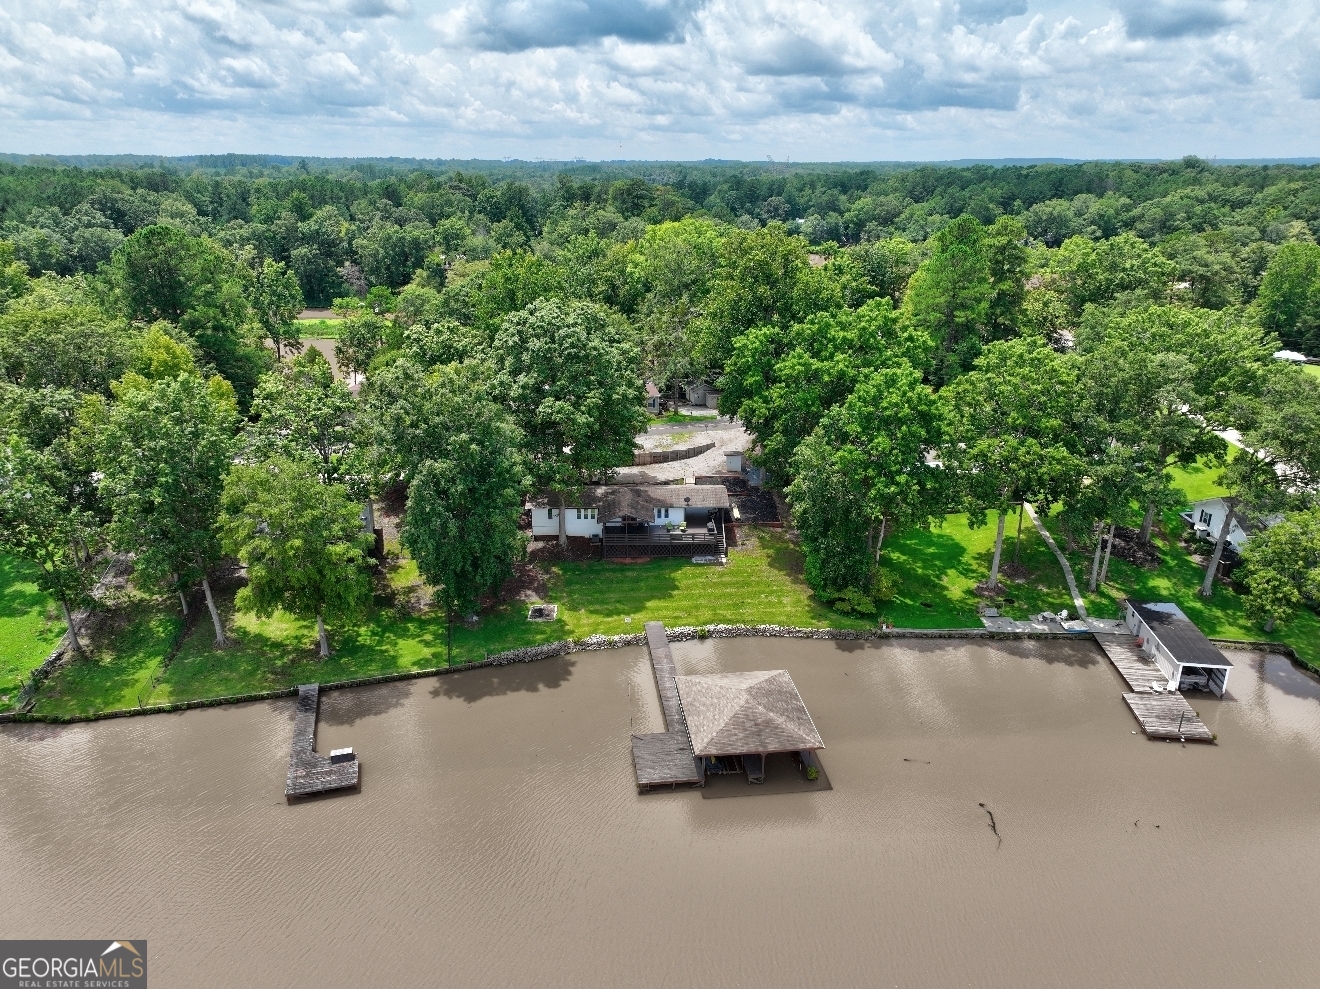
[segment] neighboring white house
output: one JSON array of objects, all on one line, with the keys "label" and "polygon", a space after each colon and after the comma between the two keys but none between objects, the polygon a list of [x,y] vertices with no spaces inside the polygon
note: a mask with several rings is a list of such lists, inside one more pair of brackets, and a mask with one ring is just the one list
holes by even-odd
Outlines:
[{"label": "neighboring white house", "polygon": [[661,408],[661,395],[656,385],[650,381],[645,382],[646,400],[646,407],[649,413],[653,415],[659,415]]},{"label": "neighboring white house", "polygon": [[722,521],[730,506],[727,490],[721,485],[608,485],[587,487],[573,504],[562,509],[551,505],[549,498],[543,497],[530,502],[533,537],[557,537],[559,533],[559,511],[565,512],[566,535],[578,537],[598,537],[603,534],[606,524],[632,522],[660,531],[684,525],[691,527],[705,527],[710,520]]},{"label": "neighboring white house", "polygon": [[1309,360],[1305,355],[1295,351],[1284,349],[1274,353],[1273,357],[1278,360],[1282,360],[1297,363],[1305,363]]},{"label": "neighboring white house", "polygon": [[[1189,511],[1181,513],[1181,517],[1194,528],[1198,535],[1212,542],[1218,539],[1227,509],[1224,498],[1213,498],[1194,503]],[[1248,521],[1244,529],[1240,515],[1234,518],[1229,531],[1228,542],[1235,551],[1240,551],[1249,540],[1253,532],[1276,523],[1281,516],[1271,516],[1257,525],[1254,520]]]},{"label": "neighboring white house", "polygon": [[1233,665],[1204,635],[1175,603],[1145,603],[1126,600],[1124,611],[1125,624],[1138,641],[1139,648],[1157,665],[1167,678],[1170,689],[1206,689],[1222,697]]}]

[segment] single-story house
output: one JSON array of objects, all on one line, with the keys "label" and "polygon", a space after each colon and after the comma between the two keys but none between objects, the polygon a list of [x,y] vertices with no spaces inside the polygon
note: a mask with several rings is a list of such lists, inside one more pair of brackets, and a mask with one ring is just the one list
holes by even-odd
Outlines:
[{"label": "single-story house", "polygon": [[653,415],[659,415],[661,408],[661,395],[656,385],[650,381],[645,382],[646,400],[646,407],[649,413]]},{"label": "single-story house", "polygon": [[603,485],[584,488],[578,498],[562,509],[551,504],[549,496],[530,501],[533,539],[558,537],[561,511],[565,514],[565,534],[574,537],[584,537],[603,542],[606,556],[661,556],[724,555],[724,522],[730,517],[731,502],[723,485]]},{"label": "single-story house", "polygon": [[[1217,541],[1227,509],[1226,501],[1220,497],[1195,502],[1188,511],[1181,513],[1181,517],[1194,529],[1197,535],[1212,542]],[[1259,522],[1253,519],[1245,519],[1238,513],[1229,528],[1228,543],[1234,550],[1240,552],[1253,533],[1276,523],[1281,516],[1271,516]]]},{"label": "single-story house", "polygon": [[1214,644],[1210,642],[1191,620],[1174,603],[1149,603],[1124,600],[1124,618],[1127,628],[1137,638],[1138,648],[1153,661],[1167,677],[1170,690],[1206,689],[1220,696],[1224,694],[1232,664]]},{"label": "single-story house", "polygon": [[677,676],[675,681],[694,756],[711,768],[718,760],[738,757],[751,781],[763,780],[765,756],[776,753],[799,753],[806,763],[824,744],[789,674],[784,670]]}]

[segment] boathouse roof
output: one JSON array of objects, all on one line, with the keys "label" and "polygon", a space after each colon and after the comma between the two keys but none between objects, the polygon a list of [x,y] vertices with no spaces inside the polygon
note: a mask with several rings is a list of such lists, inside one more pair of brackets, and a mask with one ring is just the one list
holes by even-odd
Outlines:
[{"label": "boathouse roof", "polygon": [[694,754],[699,757],[816,750],[825,746],[790,676],[785,670],[679,676],[675,679]]},{"label": "boathouse roof", "polygon": [[1175,660],[1184,666],[1193,666],[1223,669],[1231,669],[1233,665],[1223,654],[1199,629],[1176,604],[1139,602],[1129,600],[1128,603]]}]

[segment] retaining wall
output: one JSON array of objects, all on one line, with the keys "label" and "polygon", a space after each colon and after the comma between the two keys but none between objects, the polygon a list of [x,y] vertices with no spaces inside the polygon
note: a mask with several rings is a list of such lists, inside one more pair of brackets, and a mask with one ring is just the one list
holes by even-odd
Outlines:
[{"label": "retaining wall", "polygon": [[[1048,632],[1012,632],[972,628],[950,629],[839,629],[765,625],[715,624],[711,625],[666,628],[666,638],[673,643],[706,638],[727,638],[754,636],[825,640],[860,641],[895,639],[1059,640],[1094,638],[1088,633]],[[562,640],[488,655],[481,661],[452,666],[422,669],[320,684],[323,691],[444,675],[467,670],[539,661],[575,653],[646,645],[645,633],[612,636],[594,635],[578,640]],[[72,716],[45,716],[21,713],[0,714],[0,723],[15,722],[71,723],[193,709],[296,696],[297,685],[281,689]],[[1290,647],[1277,643],[1217,639],[1212,641],[1225,648],[1267,651],[1288,656],[1307,670]]]},{"label": "retaining wall", "polygon": [[633,456],[633,466],[645,466],[671,462],[692,458],[712,450],[716,443],[712,441],[688,447],[681,447],[664,450],[635,450]]}]

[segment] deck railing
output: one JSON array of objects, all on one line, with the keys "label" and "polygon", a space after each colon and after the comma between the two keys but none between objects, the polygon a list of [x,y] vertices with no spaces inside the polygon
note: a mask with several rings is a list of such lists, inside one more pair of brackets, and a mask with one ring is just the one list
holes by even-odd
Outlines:
[{"label": "deck railing", "polygon": [[602,534],[603,552],[605,556],[628,555],[622,550],[635,550],[640,555],[697,555],[694,551],[707,550],[716,555],[723,553],[725,544],[723,530],[722,525],[712,532],[704,528],[683,531],[616,534]]}]

